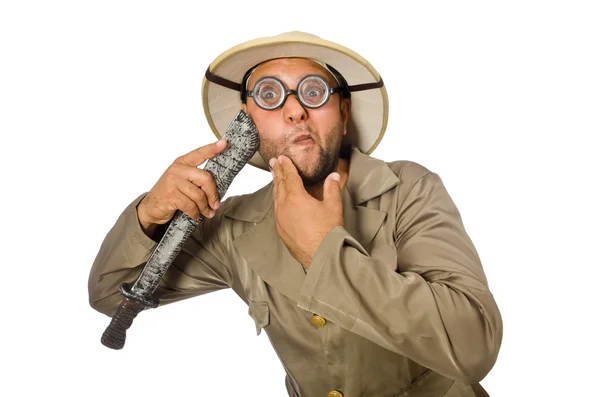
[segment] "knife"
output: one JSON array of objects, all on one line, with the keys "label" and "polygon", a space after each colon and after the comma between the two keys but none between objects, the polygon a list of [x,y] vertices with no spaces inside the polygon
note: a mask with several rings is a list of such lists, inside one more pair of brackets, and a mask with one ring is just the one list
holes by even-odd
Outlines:
[{"label": "knife", "polygon": [[[141,273],[133,284],[123,283],[120,287],[120,293],[124,297],[112,319],[102,336],[101,343],[106,346],[113,349],[122,349],[125,343],[126,332],[132,324],[136,316],[145,309],[158,307],[160,302],[153,294],[167,270],[183,247],[186,240],[205,217],[201,214],[199,220],[195,220],[186,214],[177,210],[168,228],[146,263]],[[241,109],[231,122],[222,138],[227,140],[227,148],[213,158],[208,160],[203,169],[209,172],[213,177],[216,184],[219,200],[224,196],[234,178],[255,153],[258,149],[260,141],[256,127],[251,118]]]}]

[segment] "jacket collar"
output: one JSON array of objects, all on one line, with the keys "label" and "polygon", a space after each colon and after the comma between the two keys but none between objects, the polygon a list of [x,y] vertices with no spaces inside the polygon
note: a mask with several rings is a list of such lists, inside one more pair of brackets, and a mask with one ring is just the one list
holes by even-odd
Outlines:
[{"label": "jacket collar", "polygon": [[[294,301],[298,301],[299,293],[305,277],[303,266],[293,258],[276,232],[273,208],[273,184],[271,182],[254,193],[242,196],[233,202],[224,212],[224,216],[237,220],[254,223],[254,227],[236,238],[233,243],[237,250],[245,259],[250,267],[267,283]],[[342,191],[344,227],[364,248],[370,243],[381,226],[387,214],[382,211],[360,205],[381,195],[397,185],[400,181],[384,161],[366,155],[352,145],[349,160],[349,172],[347,181]]]}]

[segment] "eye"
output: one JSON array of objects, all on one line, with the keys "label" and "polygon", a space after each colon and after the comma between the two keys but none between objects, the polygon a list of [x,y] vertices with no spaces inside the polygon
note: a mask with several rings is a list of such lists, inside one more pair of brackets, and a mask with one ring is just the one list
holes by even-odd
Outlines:
[{"label": "eye", "polygon": [[264,106],[268,107],[276,105],[280,99],[282,91],[281,86],[274,81],[267,79],[259,83],[260,84],[256,87],[257,93],[257,98]]},{"label": "eye", "polygon": [[271,90],[272,91],[268,91],[264,90],[266,91],[261,91],[261,98],[266,100],[270,100],[275,98],[276,94]]},{"label": "eye", "polygon": [[325,82],[320,79],[311,77],[306,79],[302,84],[300,88],[302,97],[305,102],[311,106],[317,106],[321,104],[325,99],[327,94],[327,86]]},{"label": "eye", "polygon": [[318,97],[322,95],[323,94],[322,90],[316,89],[312,89],[305,94],[309,97]]}]

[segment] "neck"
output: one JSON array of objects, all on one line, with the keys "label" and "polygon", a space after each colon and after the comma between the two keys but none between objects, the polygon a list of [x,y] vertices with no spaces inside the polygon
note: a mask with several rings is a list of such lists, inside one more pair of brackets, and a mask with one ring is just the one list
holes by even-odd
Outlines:
[{"label": "neck", "polygon": [[[337,166],[334,171],[338,173],[341,176],[340,183],[342,189],[344,187],[348,177],[348,161],[344,158],[339,157]],[[324,180],[323,182],[313,185],[305,187],[307,192],[313,197],[318,200],[323,200],[323,190]]]}]

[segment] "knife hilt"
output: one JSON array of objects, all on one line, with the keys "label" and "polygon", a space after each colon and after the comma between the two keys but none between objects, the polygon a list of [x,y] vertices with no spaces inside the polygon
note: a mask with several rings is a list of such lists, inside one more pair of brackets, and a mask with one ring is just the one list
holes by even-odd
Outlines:
[{"label": "knife hilt", "polygon": [[130,285],[125,283],[120,286],[121,293],[125,298],[121,302],[109,325],[104,332],[101,339],[101,343],[109,348],[117,350],[123,348],[126,338],[126,332],[131,326],[134,320],[138,314],[147,308],[156,308],[159,304],[159,300],[152,296],[146,297],[138,296],[132,293]]}]

